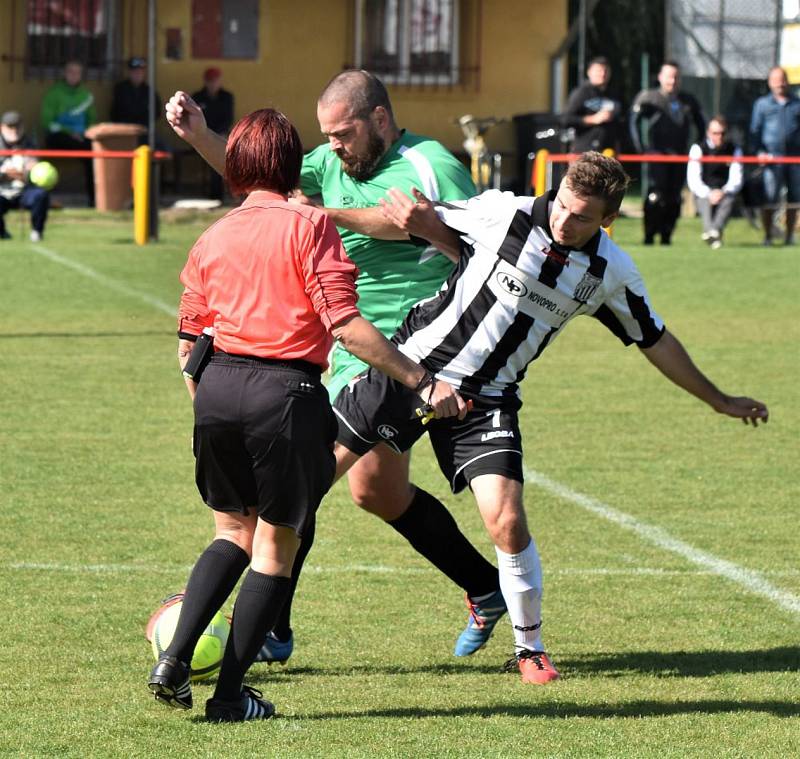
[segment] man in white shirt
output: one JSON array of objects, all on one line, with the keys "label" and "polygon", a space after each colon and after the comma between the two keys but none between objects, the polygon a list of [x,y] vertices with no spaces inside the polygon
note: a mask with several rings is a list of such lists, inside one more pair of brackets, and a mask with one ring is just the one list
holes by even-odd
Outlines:
[{"label": "man in white shirt", "polygon": [[727,121],[723,116],[718,115],[710,120],[706,133],[706,138],[699,144],[693,144],[690,150],[687,171],[687,184],[695,199],[695,203],[703,222],[702,240],[709,244],[712,249],[719,249],[722,245],[722,233],[731,214],[736,197],[742,188],[743,174],[741,163],[735,161],[727,162],[700,162],[703,156],[738,157],[742,155],[741,149],[726,139]]}]

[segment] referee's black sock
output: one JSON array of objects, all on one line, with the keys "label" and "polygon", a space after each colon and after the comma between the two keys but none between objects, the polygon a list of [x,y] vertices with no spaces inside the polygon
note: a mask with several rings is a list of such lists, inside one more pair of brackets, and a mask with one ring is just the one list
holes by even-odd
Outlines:
[{"label": "referee's black sock", "polygon": [[235,603],[232,627],[226,647],[215,691],[214,698],[231,701],[239,698],[245,674],[262,645],[266,635],[273,627],[289,592],[291,582],[290,578],[259,573],[251,568],[245,576]]},{"label": "referee's black sock", "polygon": [[493,593],[499,589],[498,571],[467,539],[459,529],[451,514],[439,500],[417,486],[414,497],[405,513],[398,518],[387,523],[407,539],[415,549],[455,583],[465,590],[468,595],[473,598]]},{"label": "referee's black sock", "polygon": [[293,564],[290,589],[278,619],[272,631],[277,638],[283,642],[288,641],[292,634],[291,617],[292,603],[304,562],[313,544],[315,535],[315,515],[306,526],[303,532],[300,545]]},{"label": "referee's black sock", "polygon": [[166,651],[167,655],[176,656],[180,661],[190,662],[197,641],[202,632],[231,593],[250,560],[248,554],[233,542],[221,538],[212,542],[199,557],[193,568],[188,581],[178,623],[172,640]]}]

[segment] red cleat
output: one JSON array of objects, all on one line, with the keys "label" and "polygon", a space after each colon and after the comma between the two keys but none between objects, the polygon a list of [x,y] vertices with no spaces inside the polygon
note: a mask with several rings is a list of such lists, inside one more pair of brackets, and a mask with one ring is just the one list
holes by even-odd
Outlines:
[{"label": "red cleat", "polygon": [[544,685],[559,678],[560,675],[544,651],[530,651],[525,649],[516,653],[505,665],[505,671],[519,670],[523,683]]}]

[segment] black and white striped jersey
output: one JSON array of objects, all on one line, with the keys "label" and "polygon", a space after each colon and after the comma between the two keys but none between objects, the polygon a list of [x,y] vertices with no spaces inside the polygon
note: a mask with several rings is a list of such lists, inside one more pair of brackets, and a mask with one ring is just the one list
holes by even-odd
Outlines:
[{"label": "black and white striped jersey", "polygon": [[492,190],[463,202],[437,205],[437,213],[448,226],[460,232],[464,243],[459,265],[435,297],[415,305],[393,339],[401,351],[468,395],[514,397],[529,364],[537,358],[573,317],[583,314],[593,315],[625,343],[649,348],[664,332],[663,322],[652,309],[641,277],[632,259],[601,230],[581,249],[565,249],[552,241],[549,224],[550,207],[556,192],[534,198]]}]

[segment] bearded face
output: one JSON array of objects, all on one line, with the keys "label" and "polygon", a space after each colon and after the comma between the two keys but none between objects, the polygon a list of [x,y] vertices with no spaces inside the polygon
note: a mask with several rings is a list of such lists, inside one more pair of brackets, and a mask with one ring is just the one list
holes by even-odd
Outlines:
[{"label": "bearded face", "polygon": [[363,146],[352,145],[349,149],[343,146],[336,148],[334,151],[342,163],[343,169],[348,175],[359,181],[365,181],[372,176],[386,149],[385,143],[374,124],[370,121],[366,121],[366,132]]}]

